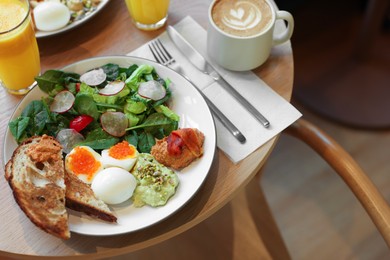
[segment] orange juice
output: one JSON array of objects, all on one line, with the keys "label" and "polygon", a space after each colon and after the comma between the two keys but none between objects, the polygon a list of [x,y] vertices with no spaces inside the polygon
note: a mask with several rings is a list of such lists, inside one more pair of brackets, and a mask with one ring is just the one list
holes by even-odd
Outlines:
[{"label": "orange juice", "polygon": [[28,0],[0,0],[0,79],[2,84],[10,93],[17,94],[24,94],[28,92],[29,88],[34,83],[34,77],[40,73],[40,61],[38,48],[34,30],[29,11],[29,5]]},{"label": "orange juice", "polygon": [[131,16],[138,28],[148,30],[156,29],[162,26],[165,22],[167,17],[169,4],[169,0],[126,0],[126,3]]}]

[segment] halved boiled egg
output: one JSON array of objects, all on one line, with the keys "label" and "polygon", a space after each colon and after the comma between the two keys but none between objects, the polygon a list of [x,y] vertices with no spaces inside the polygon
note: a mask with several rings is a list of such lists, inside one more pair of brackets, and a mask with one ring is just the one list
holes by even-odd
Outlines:
[{"label": "halved boiled egg", "polygon": [[109,149],[103,150],[101,154],[102,156],[102,162],[104,168],[111,167],[119,167],[124,169],[130,171],[136,162],[139,154],[137,150],[134,146],[130,144],[126,141],[123,141],[113,146]]},{"label": "halved boiled egg", "polygon": [[66,170],[75,174],[80,179],[86,183],[90,184],[97,173],[103,170],[103,165],[101,161],[101,156],[91,148],[87,146],[78,146],[73,148],[71,152],[65,157],[65,166]]},{"label": "halved boiled egg", "polygon": [[121,168],[117,167],[111,167],[103,170],[96,175],[92,183],[91,187],[97,197],[103,201],[108,204],[118,204],[123,202],[127,200],[132,196],[137,184],[136,178],[129,172]]},{"label": "halved boiled egg", "polygon": [[41,2],[33,9],[33,13],[35,24],[37,28],[42,31],[51,31],[59,29],[67,25],[70,20],[71,16],[70,12],[67,6],[59,2],[55,1],[44,1],[46,2]]}]

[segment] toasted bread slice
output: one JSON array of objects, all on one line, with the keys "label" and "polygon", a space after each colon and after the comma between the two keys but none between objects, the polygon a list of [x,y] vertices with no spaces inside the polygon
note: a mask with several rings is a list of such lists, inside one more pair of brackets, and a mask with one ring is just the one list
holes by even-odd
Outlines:
[{"label": "toasted bread slice", "polygon": [[65,170],[66,197],[66,206],[71,209],[78,211],[83,212],[91,216],[94,216],[106,221],[111,222],[116,222],[117,220],[116,216],[112,213],[108,206],[101,200],[96,197],[93,191],[89,185],[82,181],[74,174],[70,172]]},{"label": "toasted bread slice", "polygon": [[37,226],[48,233],[63,239],[70,239],[70,232],[68,226],[68,216],[65,206],[65,194],[64,171],[62,156],[62,147],[55,139],[47,135],[31,137],[20,144],[14,152],[11,159],[6,166],[5,176],[13,192],[14,197],[17,203],[29,219]]}]

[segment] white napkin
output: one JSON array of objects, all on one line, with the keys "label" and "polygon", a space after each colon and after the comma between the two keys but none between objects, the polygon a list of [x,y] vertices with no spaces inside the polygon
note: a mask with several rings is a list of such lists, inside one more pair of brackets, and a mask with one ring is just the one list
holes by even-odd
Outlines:
[{"label": "white napkin", "polygon": [[[181,67],[184,74],[188,76],[219,109],[231,120],[247,139],[245,144],[239,143],[221,123],[215,118],[217,133],[217,146],[231,159],[233,163],[237,163],[246,157],[262,145],[268,141],[300,117],[301,113],[268,86],[252,72],[234,72],[225,70],[219,67],[215,64],[207,57],[206,45],[207,31],[191,18],[188,16],[174,26],[176,30],[202,54],[231,85],[239,92],[270,121],[270,128],[264,128],[248,111],[217,83],[214,82],[212,78],[196,69],[173,44],[165,31],[158,37],[166,48]],[[148,48],[147,43],[126,55],[136,56],[154,60],[153,56]]]}]

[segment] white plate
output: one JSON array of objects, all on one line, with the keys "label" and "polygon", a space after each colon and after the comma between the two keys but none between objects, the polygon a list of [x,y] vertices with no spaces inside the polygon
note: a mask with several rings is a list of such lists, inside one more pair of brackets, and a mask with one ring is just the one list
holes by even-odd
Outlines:
[{"label": "white plate", "polygon": [[[75,72],[80,74],[90,69],[101,66],[108,63],[114,63],[126,68],[132,64],[149,64],[153,66],[161,77],[165,79],[169,78],[172,82],[171,86],[172,92],[171,108],[180,116],[180,120],[179,127],[190,127],[197,128],[205,134],[204,152],[203,156],[181,171],[177,172],[180,182],[175,195],[169,200],[165,206],[154,208],[147,206],[140,208],[135,208],[132,204],[130,200],[119,205],[111,207],[118,220],[118,224],[112,224],[92,218],[84,214],[69,210],[69,220],[70,230],[77,233],[100,236],[120,234],[135,231],[152,225],[164,219],[178,210],[191,199],[205,181],[214,158],[216,146],[216,134],[214,122],[209,109],[204,100],[194,86],[183,77],[174,71],[166,67],[151,61],[135,57],[121,56],[112,56],[108,57],[100,57],[81,61],[68,66],[63,69],[69,72]],[[24,107],[33,100],[36,100],[45,95],[37,86],[28,93],[17,107],[11,118],[11,120],[20,115]],[[9,129],[7,129],[4,142],[3,154],[5,164],[11,158],[12,152],[16,149],[17,145]]]},{"label": "white plate", "polygon": [[95,10],[83,18],[68,25],[60,29],[52,31],[44,31],[36,30],[36,38],[41,38],[49,36],[58,34],[72,29],[78,26],[87,21],[97,14],[100,11],[108,4],[109,0],[102,0]]}]

